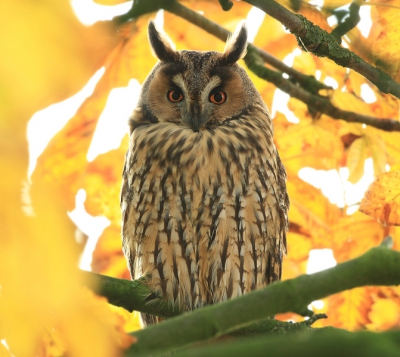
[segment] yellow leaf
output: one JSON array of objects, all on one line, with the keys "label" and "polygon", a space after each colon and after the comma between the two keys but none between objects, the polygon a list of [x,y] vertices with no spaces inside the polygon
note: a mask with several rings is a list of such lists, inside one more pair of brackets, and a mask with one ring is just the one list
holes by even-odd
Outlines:
[{"label": "yellow leaf", "polygon": [[[36,216],[28,218],[22,214],[20,199],[11,196],[15,192],[19,193],[19,179],[13,182],[13,190],[2,192],[2,196],[7,202],[7,207],[1,207],[0,216],[5,225],[1,236],[0,281],[2,292],[0,299],[0,314],[2,318],[0,325],[0,334],[7,342],[13,354],[20,356],[35,355],[46,328],[56,325],[62,328],[67,348],[71,356],[87,356],[88,349],[98,356],[108,356],[116,353],[116,344],[111,335],[110,327],[99,319],[97,311],[88,309],[88,304],[83,306],[81,295],[82,279],[76,267],[78,258],[76,246],[73,240],[73,228],[66,215],[60,211],[59,202],[49,186],[36,185],[33,194]],[[11,176],[10,166],[0,168],[9,180]]]},{"label": "yellow leaf", "polygon": [[388,232],[387,235],[391,236],[393,239],[393,245],[392,249],[400,251],[400,226],[389,226],[391,227],[386,227],[388,228]]},{"label": "yellow leaf", "polygon": [[[297,42],[294,36],[285,32],[280,22],[271,17],[267,15],[264,19],[254,40],[254,45],[261,48],[276,57],[280,59],[284,59],[287,54],[291,52],[298,47]],[[268,33],[268,36],[264,35]]]},{"label": "yellow leaf", "polygon": [[363,254],[370,249],[380,244],[385,236],[384,227],[372,219],[356,211],[353,215],[340,218],[337,224],[332,227],[332,247],[335,258],[338,262],[346,261],[357,257]]},{"label": "yellow leaf", "polygon": [[322,321],[322,326],[332,326],[352,330],[363,329],[367,329],[375,331],[381,331],[400,327],[400,287],[379,286],[368,286],[354,289],[340,293],[324,299],[325,305],[325,309],[321,312],[325,312],[330,318]]},{"label": "yellow leaf", "polygon": [[362,76],[358,73],[351,69],[347,75],[342,74],[342,76],[345,80],[344,84],[345,84],[346,93],[354,94],[356,98],[361,98],[361,92],[362,86],[368,86],[369,88],[375,96],[377,100],[367,105],[370,111],[367,115],[375,117],[378,119],[381,118],[391,118],[396,120],[398,118],[399,108],[399,100],[393,96],[385,94],[381,92],[374,86],[370,84],[366,78]]},{"label": "yellow leaf", "polygon": [[309,252],[312,248],[311,239],[304,235],[292,232],[288,232],[287,237],[288,246],[290,246],[290,251],[288,252],[288,256],[290,259],[299,261],[308,259]]},{"label": "yellow leaf", "polygon": [[397,17],[391,18],[389,22],[384,25],[379,35],[375,41],[372,47],[372,52],[376,59],[375,59],[377,66],[384,70],[393,77],[394,80],[399,81],[400,77],[399,69],[400,61],[400,55],[397,46],[400,41],[400,19],[397,15]]},{"label": "yellow leaf", "polygon": [[101,5],[110,6],[119,4],[124,3],[127,1],[125,0],[95,0],[94,2]]},{"label": "yellow leaf", "polygon": [[8,350],[4,344],[0,343],[0,357],[12,357],[12,355],[9,350]]},{"label": "yellow leaf", "polygon": [[375,181],[371,184],[362,201],[360,207],[360,211],[375,218],[379,222],[385,225],[400,225],[400,170],[392,171],[386,173],[380,174]]},{"label": "yellow leaf", "polygon": [[274,123],[276,130],[275,138],[277,147],[284,164],[291,172],[296,173],[303,167],[308,166],[317,169],[330,169],[337,168],[342,157],[343,151],[343,144],[339,137],[315,123],[305,120],[298,124],[282,124],[276,119]]},{"label": "yellow leaf", "polygon": [[141,328],[140,321],[139,315],[140,317],[140,313],[136,311],[130,312],[121,307],[113,306],[114,305],[109,305],[109,307],[114,313],[120,317],[122,325],[123,330],[126,332],[131,332],[142,329]]},{"label": "yellow leaf", "polygon": [[[99,54],[99,41],[93,41],[93,37],[105,35],[105,27],[93,29],[85,28],[75,17],[69,2],[46,0],[36,2],[19,0],[1,1],[0,22],[7,31],[0,32],[0,46],[4,55],[0,57],[0,76],[1,80],[0,101],[0,116],[12,118],[18,117],[27,119],[34,112],[50,104],[65,98],[81,88],[93,70],[93,61]],[[105,39],[100,46],[105,48],[109,45]]]},{"label": "yellow leaf", "polygon": [[42,338],[42,355],[47,357],[48,356],[62,356],[66,351],[66,345],[61,333],[59,329],[53,326],[49,327],[45,327],[45,331]]},{"label": "yellow leaf", "polygon": [[372,306],[372,308],[368,315],[368,316],[371,321],[371,323],[367,325],[368,329],[376,331],[381,331],[390,329],[395,328],[400,326],[400,297],[395,300],[385,299],[381,298],[376,301]]},{"label": "yellow leaf", "polygon": [[399,133],[397,132],[384,132],[380,131],[379,135],[384,141],[385,145],[385,149],[387,156],[388,164],[392,166],[400,164],[400,152]]},{"label": "yellow leaf", "polygon": [[328,32],[332,32],[332,28],[328,25],[328,23],[325,15],[321,13],[316,6],[303,2],[302,6],[301,7],[298,12],[305,17],[314,24],[318,26],[324,30]]},{"label": "yellow leaf", "polygon": [[302,52],[301,54],[295,57],[293,64],[293,68],[294,68],[301,72],[305,74],[312,75],[314,76],[317,69],[317,63],[314,56],[308,52]]},{"label": "yellow leaf", "polygon": [[359,98],[354,95],[349,93],[343,92],[339,89],[334,91],[331,100],[332,104],[336,106],[340,109],[355,112],[359,114],[362,114],[370,116],[372,115],[371,112],[372,112],[371,105],[366,103],[360,98]]},{"label": "yellow leaf", "polygon": [[282,280],[285,280],[294,278],[298,276],[306,273],[307,265],[307,260],[301,261],[296,261],[291,259],[287,257],[285,257],[283,261]]},{"label": "yellow leaf", "polygon": [[[51,185],[38,183],[32,188],[30,197],[24,189],[24,208],[21,201],[22,184],[26,175],[27,163],[27,144],[24,136],[26,123],[22,120],[14,121],[0,116],[0,145],[2,154],[0,158],[0,191],[2,199],[0,203],[0,219],[3,223],[0,238],[0,284],[1,288],[0,301],[0,337],[6,340],[12,354],[16,356],[25,356],[46,355],[49,347],[54,343],[52,351],[57,353],[66,351],[69,356],[79,357],[91,354],[98,356],[109,356],[118,354],[118,346],[125,347],[126,343],[119,344],[120,334],[113,335],[114,327],[111,320],[99,318],[97,308],[91,309],[93,299],[84,299],[82,292],[83,279],[77,268],[78,258],[77,245],[74,241],[74,229]],[[49,336],[49,331],[62,331],[62,334]],[[23,211],[30,213],[29,218]],[[33,209],[30,200],[34,203]]]},{"label": "yellow leaf", "polygon": [[332,227],[340,217],[341,213],[338,207],[330,203],[328,199],[322,195],[321,191],[303,181],[297,176],[290,175],[287,184],[288,192],[291,199],[291,205],[289,213],[289,218],[290,222],[300,226],[305,233],[312,237],[313,244],[313,248],[330,248],[332,244],[331,239]]},{"label": "yellow leaf", "polygon": [[[188,49],[210,51],[210,50],[223,52],[225,43],[193,24],[182,18],[168,12],[164,12],[164,29],[175,43],[178,50]],[[219,3],[214,1],[193,1],[188,4],[191,10],[197,11],[201,11],[205,17],[217,23],[231,31],[233,31],[240,20],[246,17],[248,12],[252,7],[244,2],[236,2],[230,11],[223,11]]]},{"label": "yellow leaf", "polygon": [[325,0],[324,3],[324,8],[337,8],[351,3],[351,0]]},{"label": "yellow leaf", "polygon": [[86,157],[98,119],[105,106],[110,91],[116,87],[126,86],[133,77],[142,82],[156,62],[150,51],[147,38],[147,29],[148,17],[144,16],[135,22],[129,36],[123,40],[110,54],[105,62],[106,71],[98,83],[92,95],[85,101],[76,114],[52,140],[43,154],[38,160],[38,165],[33,177],[34,182],[44,179],[51,182],[55,182],[59,188],[67,208],[73,210],[75,203],[75,195],[81,185],[88,163]]},{"label": "yellow leaf", "polygon": [[365,161],[368,157],[368,149],[366,137],[362,137],[355,140],[350,147],[348,151],[347,157],[346,164],[349,170],[349,176],[348,180],[352,183],[356,183],[360,180],[364,173],[364,165]]},{"label": "yellow leaf", "polygon": [[93,254],[92,269],[94,271],[105,275],[123,278],[127,279],[131,279],[130,274],[127,268],[127,264],[121,248],[122,244],[120,234],[120,228],[116,224],[112,224],[104,230],[96,246],[96,248]]},{"label": "yellow leaf", "polygon": [[306,273],[309,252],[312,247],[312,241],[311,237],[306,235],[291,231],[287,233],[287,238],[288,254],[284,258],[282,274],[282,280],[290,279]]},{"label": "yellow leaf", "polygon": [[331,297],[327,301],[328,304],[326,313],[329,317],[329,325],[340,328],[343,328],[352,331],[362,328],[367,325],[370,321],[368,317],[368,312],[372,304],[372,300],[367,288],[363,287],[364,288],[358,288],[342,292]]},{"label": "yellow leaf", "polygon": [[113,224],[117,224],[120,229],[121,215],[119,204],[119,193],[120,193],[122,170],[128,145],[128,135],[126,135],[123,140],[119,148],[100,155],[92,162],[87,164],[83,178],[80,183],[80,187],[85,189],[88,197],[85,203],[85,207],[89,213],[95,216],[100,215],[105,215]]},{"label": "yellow leaf", "polygon": [[[386,151],[385,143],[379,135],[378,133],[375,135],[371,135],[367,136],[368,145],[373,161],[374,170],[374,174],[377,175],[386,171],[387,158]],[[379,130],[374,130],[377,131]]]}]

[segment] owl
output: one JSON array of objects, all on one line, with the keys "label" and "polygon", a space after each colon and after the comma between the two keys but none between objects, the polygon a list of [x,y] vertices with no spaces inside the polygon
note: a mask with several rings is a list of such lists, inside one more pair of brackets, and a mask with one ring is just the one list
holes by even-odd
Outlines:
[{"label": "owl", "polygon": [[[130,120],[130,141],[124,167],[121,195],[123,249],[133,280],[145,275],[155,299],[162,299],[174,307],[185,311],[239,296],[281,279],[282,257],[286,250],[287,213],[289,201],[286,189],[286,173],[273,141],[273,127],[268,109],[245,70],[236,63],[246,55],[247,32],[243,21],[233,34],[227,41],[224,52],[176,51],[167,35],[150,22],[148,29],[149,42],[155,55],[159,60],[144,82],[138,104]],[[158,321],[154,316],[142,314],[144,325]]]}]

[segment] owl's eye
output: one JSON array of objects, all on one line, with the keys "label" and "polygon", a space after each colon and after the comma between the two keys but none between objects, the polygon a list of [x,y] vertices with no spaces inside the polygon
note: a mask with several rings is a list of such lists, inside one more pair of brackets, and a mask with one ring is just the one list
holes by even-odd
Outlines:
[{"label": "owl's eye", "polygon": [[169,90],[167,94],[167,99],[171,102],[178,102],[184,99],[182,93],[176,90]]},{"label": "owl's eye", "polygon": [[217,104],[222,104],[226,101],[227,97],[225,92],[221,91],[219,92],[217,92],[210,95],[209,99],[212,103]]}]

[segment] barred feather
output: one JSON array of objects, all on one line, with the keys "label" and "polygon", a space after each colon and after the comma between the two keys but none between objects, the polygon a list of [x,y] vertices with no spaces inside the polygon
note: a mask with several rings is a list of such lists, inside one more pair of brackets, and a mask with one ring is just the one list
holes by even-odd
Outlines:
[{"label": "barred feather", "polygon": [[[286,251],[287,212],[289,205],[285,182],[286,174],[273,141],[273,128],[267,108],[245,72],[236,64],[223,68],[224,54],[181,51],[175,53],[174,64],[159,63],[150,75],[143,87],[142,98],[130,121],[131,129],[130,146],[126,156],[121,195],[123,247],[133,279],[145,275],[150,277],[149,283],[157,297],[165,299],[175,306],[188,310],[241,295],[280,279],[282,266],[282,256]],[[213,87],[222,86],[228,95],[230,105],[215,107],[205,101]],[[185,102],[178,106],[170,106],[163,96],[172,84],[179,87],[185,95]],[[196,116],[189,112],[197,104]],[[196,119],[196,127],[191,127]]]}]

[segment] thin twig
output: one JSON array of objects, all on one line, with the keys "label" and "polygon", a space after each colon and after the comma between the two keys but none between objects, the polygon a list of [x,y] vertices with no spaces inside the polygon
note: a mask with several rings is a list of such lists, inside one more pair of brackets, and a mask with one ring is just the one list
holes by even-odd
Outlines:
[{"label": "thin twig", "polygon": [[333,36],[337,39],[340,44],[341,42],[341,37],[351,30],[355,27],[356,27],[360,20],[361,19],[359,14],[360,6],[358,3],[358,0],[354,0],[351,4],[349,8],[349,16],[332,31],[331,34]]},{"label": "thin twig", "polygon": [[257,60],[257,53],[251,53],[251,47],[250,47],[246,56],[245,61],[250,70],[260,77],[275,84],[280,89],[291,96],[300,100],[306,104],[309,108],[315,111],[329,115],[331,118],[344,120],[348,122],[352,122],[364,124],[386,131],[400,131],[400,122],[396,120],[385,118],[377,118],[349,111],[339,109],[332,104],[328,98],[318,95],[313,94],[294,84],[290,81],[284,78],[281,73],[269,69],[263,65],[261,59]]}]

